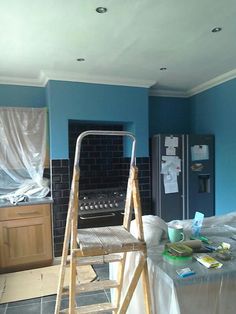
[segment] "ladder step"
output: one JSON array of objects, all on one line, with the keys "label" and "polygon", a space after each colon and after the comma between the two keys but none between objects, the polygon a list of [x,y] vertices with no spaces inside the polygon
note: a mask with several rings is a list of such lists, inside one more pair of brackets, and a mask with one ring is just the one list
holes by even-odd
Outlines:
[{"label": "ladder step", "polygon": [[[118,262],[122,260],[122,255],[118,254],[108,254],[110,255],[106,255],[87,257],[78,257],[77,260],[77,265],[80,266],[97,264],[101,264],[114,262]],[[72,257],[68,256],[67,261],[67,265],[71,264],[70,263],[71,258]]]},{"label": "ladder step", "polygon": [[[80,306],[82,307],[75,308],[75,313],[80,314],[85,314],[100,313],[109,311],[113,311],[117,309],[113,304],[109,303],[101,303],[99,304],[95,304],[84,306]],[[65,314],[69,313],[69,309],[65,309],[60,311],[61,314]]]},{"label": "ladder step", "polygon": [[[120,285],[114,280],[105,280],[101,281],[97,281],[88,283],[80,284],[76,286],[76,293],[81,293],[93,291],[96,291],[105,289],[114,288],[118,287]],[[65,286],[67,287],[64,287],[62,292],[64,296],[69,294],[69,286]]]}]

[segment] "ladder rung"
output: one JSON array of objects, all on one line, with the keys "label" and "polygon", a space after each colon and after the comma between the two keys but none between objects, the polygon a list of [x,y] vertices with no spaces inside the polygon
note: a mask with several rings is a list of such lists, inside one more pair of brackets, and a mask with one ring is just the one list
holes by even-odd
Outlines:
[{"label": "ladder rung", "polygon": [[[121,261],[123,257],[119,254],[110,254],[108,255],[95,256],[87,257],[78,257],[77,260],[77,265],[80,266],[97,264],[101,264],[115,262]],[[72,257],[68,256],[67,261],[67,265],[71,264],[70,263],[71,258]]]},{"label": "ladder rung", "polygon": [[[101,303],[99,304],[95,304],[84,306],[78,307],[80,308],[75,308],[75,312],[78,314],[85,314],[100,313],[109,311],[113,311],[117,309],[117,308],[110,303]],[[69,309],[65,309],[60,311],[61,314],[65,314],[69,313]]]},{"label": "ladder rung", "polygon": [[[105,289],[114,288],[118,287],[120,285],[114,280],[105,280],[101,281],[97,281],[88,283],[80,284],[76,286],[76,293],[80,293],[92,291],[96,291]],[[63,288],[63,293],[64,295],[68,295],[69,293],[69,286],[67,286]]]},{"label": "ladder rung", "polygon": [[79,258],[89,256],[98,256],[110,254],[115,253],[125,253],[129,252],[138,251],[145,252],[146,250],[146,246],[145,242],[141,241],[138,243],[133,244],[135,243],[126,244],[125,247],[120,246],[118,247],[113,247],[108,245],[105,249],[101,247],[93,247],[86,250],[86,252],[84,252],[80,249],[74,249],[73,252],[77,258]]}]

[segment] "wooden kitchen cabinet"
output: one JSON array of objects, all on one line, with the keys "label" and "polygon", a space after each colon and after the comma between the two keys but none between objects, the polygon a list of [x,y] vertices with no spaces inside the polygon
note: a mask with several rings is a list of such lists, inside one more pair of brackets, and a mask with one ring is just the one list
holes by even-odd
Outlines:
[{"label": "wooden kitchen cabinet", "polygon": [[50,204],[40,204],[36,205],[19,206],[0,208],[0,272],[13,271],[50,265],[52,262],[52,244],[51,221],[51,217]]}]

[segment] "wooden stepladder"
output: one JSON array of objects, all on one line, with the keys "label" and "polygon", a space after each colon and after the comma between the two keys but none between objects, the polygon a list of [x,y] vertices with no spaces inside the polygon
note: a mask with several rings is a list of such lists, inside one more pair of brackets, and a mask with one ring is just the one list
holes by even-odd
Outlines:
[{"label": "wooden stepladder", "polygon": [[[138,171],[135,162],[135,148],[136,142],[135,138],[131,133],[122,131],[87,131],[80,134],[76,143],[76,148],[73,175],[64,241],[59,278],[55,310],[55,314],[62,313],[67,313],[71,314],[78,313],[101,313],[111,311],[114,313],[124,314],[127,310],[134,291],[140,277],[142,277],[146,313],[152,313],[151,308],[150,288],[148,274],[146,245],[144,239],[141,206],[138,182]],[[79,163],[81,144],[83,138],[89,135],[105,135],[128,136],[132,141],[132,150],[128,183],[127,190],[123,224],[122,226],[99,227],[97,228],[77,229],[78,213],[79,204],[78,200],[79,188]],[[113,262],[119,262],[117,280],[111,280],[97,281],[85,284],[77,284],[77,268],[81,265],[89,265],[107,263]],[[77,305],[76,300],[76,295],[83,292],[100,290],[114,288],[115,290],[115,299],[113,303],[103,303],[84,306]],[[139,259],[137,265],[131,265],[135,268],[130,282],[121,301],[121,296],[126,259],[127,252],[137,252]],[[130,225],[133,213],[134,213],[139,238],[135,238],[130,232]],[[62,295],[69,295],[69,308],[60,310]],[[68,287],[64,287],[65,272],[68,265],[70,269],[70,282]],[[69,245],[70,247],[70,256],[69,253]]]}]

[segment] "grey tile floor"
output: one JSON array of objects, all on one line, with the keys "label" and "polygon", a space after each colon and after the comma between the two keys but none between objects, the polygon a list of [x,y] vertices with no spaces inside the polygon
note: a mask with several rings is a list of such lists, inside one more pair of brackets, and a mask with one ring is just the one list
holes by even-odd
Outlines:
[{"label": "grey tile floor", "polygon": [[[55,301],[56,295],[51,296],[45,296],[45,297],[15,302],[4,304],[0,304],[0,314],[54,314]],[[106,290],[101,290],[103,291],[90,292],[82,294],[77,297],[78,304],[83,305],[87,305],[97,303],[110,302],[110,291]],[[109,279],[109,272],[108,265],[98,265],[93,267],[97,275],[98,279]],[[62,299],[61,309],[68,307],[68,301],[67,297]],[[105,313],[110,314],[110,312]]]}]

